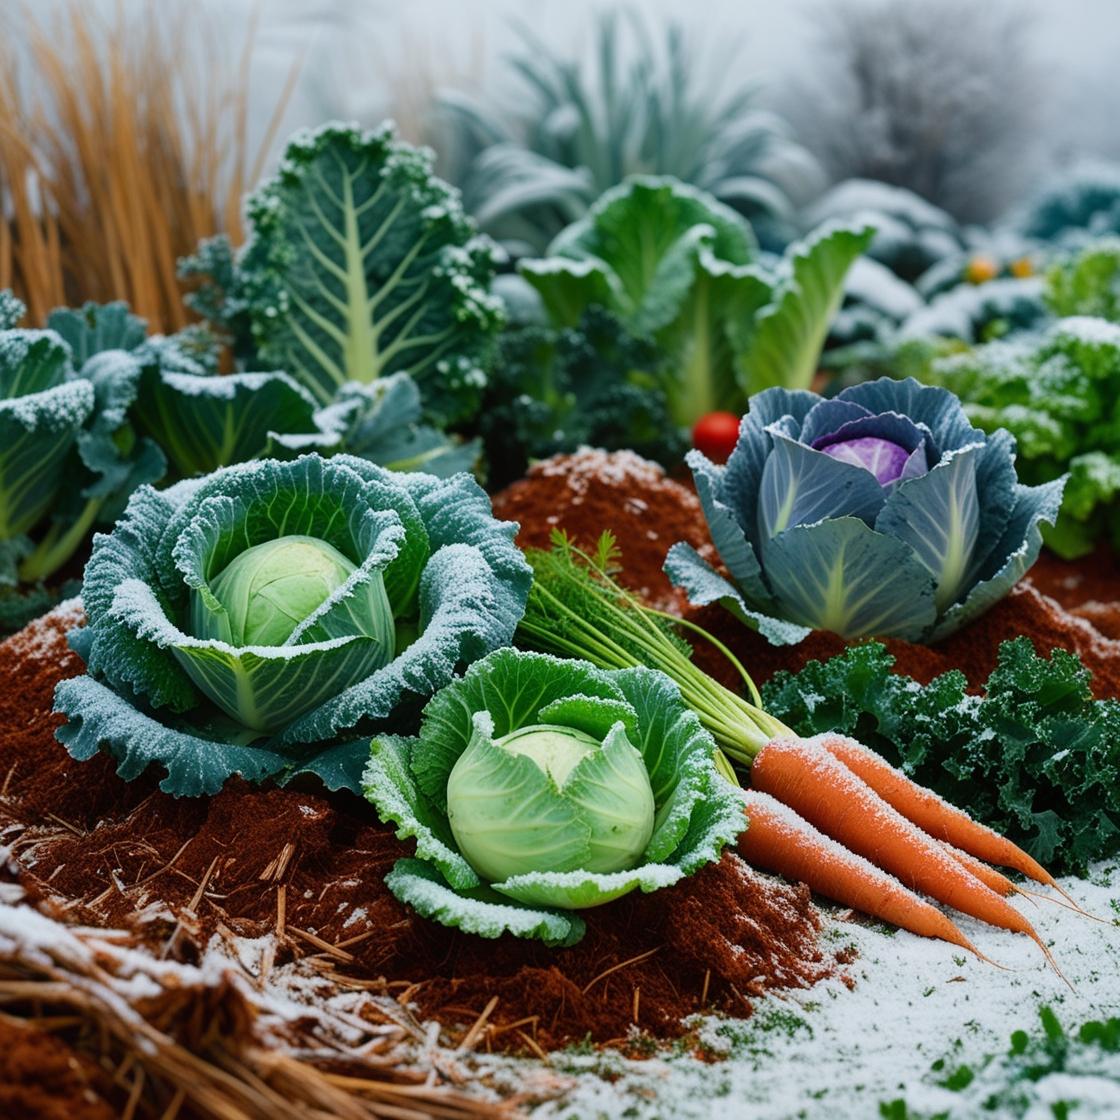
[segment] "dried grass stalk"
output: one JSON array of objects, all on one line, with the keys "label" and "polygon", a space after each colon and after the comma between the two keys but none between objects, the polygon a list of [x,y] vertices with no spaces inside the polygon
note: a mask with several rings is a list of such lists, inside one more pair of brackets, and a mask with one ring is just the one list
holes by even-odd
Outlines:
[{"label": "dried grass stalk", "polygon": [[348,1016],[347,1025],[367,1034],[367,1041],[349,1047],[330,1035],[327,1010],[286,1024],[286,1045],[276,1035],[275,1011],[232,973],[216,979],[212,969],[194,970],[155,960],[119,942],[128,935],[63,926],[19,903],[19,888],[7,888],[0,899],[0,1004],[8,1015],[21,1016],[40,1029],[54,1030],[109,1071],[128,1099],[129,1114],[136,1117],[201,1116],[232,1120],[303,1120],[308,1117],[366,1120],[391,1117],[400,1120],[511,1120],[522,1113],[520,1100],[498,1102],[472,1084],[471,1073],[454,1059],[417,1046],[410,1032],[388,1018],[378,1018],[375,1002],[365,1007],[361,1017]]},{"label": "dried grass stalk", "polygon": [[299,61],[293,66],[255,157],[248,150],[248,88],[255,28],[251,23],[239,58],[232,58],[216,27],[199,27],[197,10],[190,5],[119,5],[108,15],[78,0],[68,0],[48,26],[28,5],[5,6],[0,14],[0,286],[13,288],[28,306],[30,322],[41,324],[54,306],[125,298],[154,330],[173,331],[188,322],[176,275],[177,258],[193,250],[200,239],[222,231],[241,240],[241,198],[261,173],[297,76]]}]

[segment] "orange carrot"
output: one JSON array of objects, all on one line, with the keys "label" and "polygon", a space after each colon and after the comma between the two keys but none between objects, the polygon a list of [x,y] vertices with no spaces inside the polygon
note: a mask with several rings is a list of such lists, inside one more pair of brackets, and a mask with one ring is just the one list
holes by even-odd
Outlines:
[{"label": "orange carrot", "polygon": [[1002,897],[1006,898],[1017,893],[1022,893],[1014,883],[1000,872],[965,852],[961,851],[945,841],[938,841],[952,857],[982,882]]},{"label": "orange carrot", "polygon": [[991,829],[979,823],[934,793],[918,785],[867,747],[851,739],[837,735],[821,736],[821,743],[828,751],[876,792],[883,800],[926,833],[988,863],[1013,868],[1035,881],[1061,889],[1050,874],[1029,855]]},{"label": "orange carrot", "polygon": [[827,835],[892,874],[906,886],[990,924],[1027,935],[1035,941],[1052,964],[1051,954],[1029,922],[1014,908],[954,859],[943,847],[889,805],[831,753],[812,740],[772,740],[758,754],[751,765],[752,786],[777,798]]},{"label": "orange carrot", "polygon": [[738,841],[738,851],[750,864],[806,883],[816,893],[922,936],[941,939],[966,949],[987,960],[945,914],[875,866],[825,836],[790,809],[766,794],[751,789],[743,792],[750,824]]}]

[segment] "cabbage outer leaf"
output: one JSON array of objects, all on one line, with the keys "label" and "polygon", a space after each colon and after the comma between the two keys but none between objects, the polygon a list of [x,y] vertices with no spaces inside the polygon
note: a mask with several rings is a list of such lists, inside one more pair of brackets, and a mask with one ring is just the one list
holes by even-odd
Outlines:
[{"label": "cabbage outer leaf", "polygon": [[281,772],[292,760],[290,755],[261,746],[242,745],[225,738],[211,738],[172,726],[123,701],[117,693],[88,675],[61,681],[55,691],[55,710],[67,716],[67,722],[58,728],[55,735],[75,760],[87,761],[104,748],[118,761],[117,774],[127,782],[136,778],[150,765],[159,765],[166,771],[159,787],[165,792],[176,796],[215,795],[232,774],[237,774],[254,783]]},{"label": "cabbage outer leaf", "polygon": [[968,622],[982,614],[1007,594],[1029,569],[1038,557],[1043,541],[1042,528],[1044,524],[1056,524],[1067,476],[1048,483],[1031,488],[1017,483],[1013,497],[1012,513],[1004,533],[993,550],[985,573],[962,601],[951,606],[938,621],[927,640],[935,642],[953,633]]},{"label": "cabbage outer leaf", "polygon": [[437,868],[420,860],[401,859],[386,877],[386,884],[399,900],[411,906],[424,917],[478,936],[494,939],[508,933],[519,937],[536,939],[553,948],[569,947],[582,939],[586,929],[585,921],[578,914],[516,905],[483,886],[470,891],[456,891],[443,881]]},{"label": "cabbage outer leaf", "polygon": [[95,397],[93,387],[86,380],[69,378],[70,350],[54,332],[13,329],[0,336],[0,540],[8,541],[27,532],[47,513],[57,498],[64,479],[65,464],[80,430],[94,409]]},{"label": "cabbage outer leaf", "polygon": [[[419,738],[376,737],[363,780],[364,792],[383,818],[395,822],[399,838],[415,838],[417,860],[401,860],[386,881],[396,896],[433,920],[493,938],[504,932],[568,945],[583,935],[583,924],[576,916],[555,911],[599,906],[634,890],[652,891],[673,884],[718,856],[746,827],[741,791],[718,775],[712,757],[713,743],[695,715],[683,705],[677,686],[663,674],[644,668],[607,672],[580,661],[502,648],[475,664],[428,702]],[[612,777],[609,745],[639,752],[650,776],[656,808],[654,831],[638,866],[628,871],[602,875],[581,870],[524,873],[487,886],[458,850],[446,818],[446,779],[465,750],[480,751],[496,790],[516,783],[546,793],[551,783],[529,760],[494,747],[491,740],[519,726],[572,718],[573,725],[597,729],[620,713],[608,730],[602,750],[579,761],[566,788],[579,793],[579,780],[602,785],[609,795],[625,799],[625,788]],[[578,847],[587,846],[586,830],[555,824],[572,833],[572,862],[578,862]],[[555,923],[566,919],[574,923],[562,937]],[[594,720],[588,710],[602,704],[604,715]]]}]

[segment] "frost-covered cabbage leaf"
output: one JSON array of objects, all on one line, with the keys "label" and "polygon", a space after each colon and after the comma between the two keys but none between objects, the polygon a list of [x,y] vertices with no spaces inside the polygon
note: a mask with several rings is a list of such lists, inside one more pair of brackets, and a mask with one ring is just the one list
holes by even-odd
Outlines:
[{"label": "frost-covered cabbage leaf", "polygon": [[85,759],[106,748],[118,761],[118,773],[130,780],[154,762],[167,770],[160,788],[177,795],[212,793],[234,772],[255,781],[297,766],[315,770],[315,759],[326,756],[334,783],[356,785],[336,751],[355,736],[377,728],[395,730],[408,712],[450,679],[458,667],[509,641],[524,608],[531,572],[512,541],[516,526],[494,520],[486,494],[464,474],[442,481],[427,474],[395,474],[352,456],[321,457],[312,453],[289,462],[266,460],[232,467],[158,491],[145,485],[134,494],[114,532],[96,538],[81,590],[88,623],[70,636],[89,671],[57,686],[55,708],[69,719],[56,734],[76,758]]},{"label": "frost-covered cabbage leaf", "polygon": [[[461,420],[476,410],[502,319],[501,303],[489,291],[496,259],[493,245],[476,235],[455,191],[432,174],[432,153],[396,141],[390,125],[367,133],[354,126],[331,124],[298,134],[290,141],[276,175],[259,186],[246,200],[250,242],[235,262],[220,242],[203,245],[202,257],[185,263],[187,274],[217,273],[212,284],[195,293],[194,301],[235,333],[234,351],[243,356],[251,344],[257,367],[283,369],[309,390],[321,405],[329,404],[347,382],[369,383],[397,371],[409,372],[420,388],[428,414],[443,421]],[[235,337],[247,326],[251,342]]]},{"label": "frost-covered cabbage leaf", "polygon": [[[143,480],[191,478],[236,463],[269,456],[289,458],[308,450],[328,454],[347,452],[395,470],[421,470],[444,477],[472,467],[479,454],[477,444],[459,442],[422,423],[419,391],[406,373],[394,374],[371,385],[347,384],[329,406],[321,407],[309,390],[283,371],[240,371],[219,376],[216,359],[189,335],[145,338],[143,321],[128,315],[139,328],[115,341],[104,320],[114,323],[125,305],[89,305],[81,311],[82,322],[94,315],[99,320],[84,341],[73,339],[88,358],[81,370],[107,402],[95,424],[99,434],[83,438],[83,455],[112,454],[124,438],[144,440],[166,458],[166,475],[162,466],[125,488],[124,498]],[[73,318],[79,313],[64,311],[51,318]]]},{"label": "frost-covered cabbage leaf", "polygon": [[714,860],[746,827],[740,792],[716,772],[713,742],[666,675],[644,668],[603,671],[586,662],[502,648],[477,663],[428,702],[418,737],[377,736],[362,785],[381,817],[398,825],[398,836],[416,840],[416,858],[399,860],[386,879],[392,892],[427,918],[485,937],[536,937],[551,945],[570,945],[583,937],[585,922],[575,911],[604,904],[636,889],[647,892],[670,886]]},{"label": "frost-covered cabbage leaf", "polygon": [[1001,644],[998,664],[981,695],[970,695],[964,675],[952,670],[925,686],[892,671],[894,658],[877,642],[854,646],[827,662],[810,662],[799,674],[778,673],[762,688],[765,710],[804,736],[834,731],[857,738],[919,783],[998,831],[1056,872],[1084,873],[1088,863],[1120,854],[1120,701],[1092,699],[1089,673],[1074,655],[1056,648],[1047,658],[1038,655],[1027,637]]},{"label": "frost-covered cabbage leaf", "polygon": [[719,601],[776,644],[798,641],[812,629],[830,630],[848,638],[888,636],[914,641],[934,642],[976,618],[1005,595],[1036,559],[1042,543],[1041,524],[1056,520],[1064,478],[1031,487],[1017,481],[1014,440],[1005,430],[988,435],[970,424],[957,398],[945,389],[885,378],[855,386],[826,401],[814,393],[771,389],[753,398],[727,466],[717,466],[695,450],[688,457],[712,538],[732,581],[719,574],[686,543],[673,545],[665,569],[696,605]]},{"label": "frost-covered cabbage leaf", "polygon": [[668,177],[637,176],[604,194],[585,217],[555,238],[545,258],[521,262],[520,272],[538,291],[553,325],[573,328],[589,305],[603,305],[631,330],[652,337],[665,354],[665,390],[673,423],[690,428],[702,415],[715,410],[740,410],[750,392],[772,384],[807,386],[814,372],[829,322],[841,301],[844,273],[871,237],[871,230],[827,229],[794,246],[775,272],[760,266],[755,238],[747,220],[703,192]]},{"label": "frost-covered cabbage leaf", "polygon": [[1099,318],[1079,316],[1058,320],[1042,337],[994,343],[934,361],[927,377],[959,394],[971,421],[991,433],[1003,427],[1014,435],[1019,449],[1019,471],[1024,481],[1043,483],[1069,473],[1058,523],[1044,532],[1046,543],[1066,559],[1087,554],[1102,537],[1120,547],[1120,326]]},{"label": "frost-covered cabbage leaf", "polygon": [[900,337],[905,340],[921,339],[931,336],[940,336],[972,342],[979,342],[1038,327],[1048,316],[1043,296],[1043,282],[1040,277],[1015,278],[999,278],[980,285],[960,284],[934,297],[929,304],[917,310],[904,321],[900,329]]},{"label": "frost-covered cabbage leaf", "polygon": [[51,313],[48,331],[19,330],[13,326],[23,316],[23,306],[5,293],[0,315],[0,401],[0,630],[18,627],[54,602],[63,590],[44,584],[73,556],[96,523],[110,524],[135,486],[158,478],[164,470],[164,457],[151,441],[136,438],[125,422],[123,405],[114,387],[76,367],[76,356],[83,359],[102,345],[134,345],[144,326],[120,304]]}]

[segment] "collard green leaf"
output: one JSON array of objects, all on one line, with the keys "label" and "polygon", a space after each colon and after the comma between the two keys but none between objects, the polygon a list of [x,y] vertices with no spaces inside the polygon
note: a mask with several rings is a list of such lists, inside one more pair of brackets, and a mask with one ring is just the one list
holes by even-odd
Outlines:
[{"label": "collard green leaf", "polygon": [[787,259],[788,275],[779,280],[769,303],[758,312],[738,347],[737,365],[744,390],[750,395],[772,387],[808,389],[816,372],[828,330],[843,298],[845,276],[855,259],[866,250],[874,236],[875,228],[826,225],[792,247]]},{"label": "collard green leaf", "polygon": [[165,450],[180,478],[206,474],[228,465],[260,458],[268,451],[272,432],[319,434],[314,418],[316,404],[308,391],[283,372],[246,372],[223,375],[174,371],[150,362],[140,374],[135,410],[137,422]]},{"label": "collard green leaf", "polygon": [[457,441],[434,428],[421,423],[422,405],[419,388],[409,375],[402,372],[383,377],[370,384],[351,383],[342,388],[332,403],[316,413],[316,422],[324,435],[313,437],[305,435],[289,436],[280,428],[273,435],[274,444],[294,450],[305,450],[312,443],[346,452],[393,470],[407,472],[421,471],[443,478],[459,472],[472,470],[480,457],[479,441]]},{"label": "collard green leaf", "polygon": [[428,395],[428,409],[446,420],[460,419],[474,411],[502,316],[500,302],[488,293],[495,260],[489,244],[477,239],[455,192],[431,174],[431,153],[396,142],[389,127],[364,133],[351,126],[333,124],[298,134],[289,144],[277,174],[248,197],[247,212],[252,235],[237,268],[260,361],[289,372],[326,405],[347,381],[367,382],[406,369]]}]

